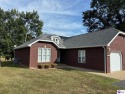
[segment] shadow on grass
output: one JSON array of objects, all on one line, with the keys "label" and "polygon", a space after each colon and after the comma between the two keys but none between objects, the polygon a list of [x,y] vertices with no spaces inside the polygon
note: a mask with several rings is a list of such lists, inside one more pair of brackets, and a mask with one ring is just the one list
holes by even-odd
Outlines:
[{"label": "shadow on grass", "polygon": [[2,61],[1,63],[1,67],[13,67],[24,68],[24,67],[18,64],[14,64],[13,61]]},{"label": "shadow on grass", "polygon": [[82,71],[88,73],[105,73],[102,71],[91,69],[79,67],[76,67],[64,64],[58,64],[58,69],[60,69],[68,71],[75,70]]},{"label": "shadow on grass", "polygon": [[61,69],[67,71],[69,71],[76,70],[71,68],[65,67],[60,67],[62,68],[58,68],[56,69]]}]

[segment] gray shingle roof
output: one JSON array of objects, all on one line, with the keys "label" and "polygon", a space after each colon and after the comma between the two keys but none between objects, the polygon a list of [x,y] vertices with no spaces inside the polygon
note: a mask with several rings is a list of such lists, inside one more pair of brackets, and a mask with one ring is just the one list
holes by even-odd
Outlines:
[{"label": "gray shingle roof", "polygon": [[109,28],[107,29],[91,33],[84,34],[76,36],[71,37],[68,39],[64,41],[64,45],[68,48],[74,48],[87,47],[102,46],[106,46],[114,37],[119,31],[115,29],[111,28]]},{"label": "gray shingle roof", "polygon": [[[120,31],[113,28],[109,28],[107,29],[91,33],[88,33],[75,36],[69,37],[64,37],[60,36],[60,38],[61,38],[59,43],[58,46],[60,48],[79,48],[84,47],[82,48],[89,47],[102,46],[106,46],[117,34],[117,33]],[[25,43],[15,48],[16,49],[18,49],[28,47],[28,45],[29,45],[34,42],[39,40],[40,41],[45,41],[54,42],[51,40],[51,36],[53,35],[47,34],[43,34],[42,36],[32,39],[32,40]]]},{"label": "gray shingle roof", "polygon": [[[45,41],[54,42],[51,40],[51,36],[53,35],[47,34],[42,34],[42,35],[29,41],[28,41],[17,47],[14,49],[26,48],[24,47],[29,47],[30,44],[38,40],[39,41]],[[64,41],[63,40],[67,38],[65,37],[61,37],[60,41],[58,45],[60,48],[65,48],[65,46],[63,44]]]},{"label": "gray shingle roof", "polygon": [[16,47],[15,49],[18,49],[28,47],[28,45],[35,41],[39,39],[41,37],[36,37],[38,38],[35,38],[22,44],[22,45]]}]

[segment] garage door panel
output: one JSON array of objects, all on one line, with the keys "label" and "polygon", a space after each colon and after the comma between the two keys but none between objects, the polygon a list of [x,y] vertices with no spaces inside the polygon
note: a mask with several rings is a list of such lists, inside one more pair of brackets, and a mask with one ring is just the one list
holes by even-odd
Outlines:
[{"label": "garage door panel", "polygon": [[114,52],[116,53],[111,53],[110,56],[110,68],[111,72],[116,71],[122,70],[121,69],[121,54],[119,53]]}]

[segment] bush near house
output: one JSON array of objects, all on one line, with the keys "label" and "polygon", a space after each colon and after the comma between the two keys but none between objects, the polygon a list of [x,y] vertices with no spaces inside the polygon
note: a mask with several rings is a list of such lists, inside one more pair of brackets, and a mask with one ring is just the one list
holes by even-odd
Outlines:
[{"label": "bush near house", "polygon": [[57,67],[57,64],[55,63],[53,64],[51,64],[52,69],[53,68]]},{"label": "bush near house", "polygon": [[41,65],[37,65],[37,66],[40,70],[42,68]]},{"label": "bush near house", "polygon": [[45,63],[44,68],[50,68],[51,66],[51,64],[46,64]]},{"label": "bush near house", "polygon": [[37,65],[39,69],[45,68],[44,67],[45,65],[44,64],[40,64],[38,65]]},{"label": "bush near house", "polygon": [[57,64],[56,63],[52,64],[40,64],[36,66],[40,69],[46,68],[44,69],[53,68],[57,67]]}]

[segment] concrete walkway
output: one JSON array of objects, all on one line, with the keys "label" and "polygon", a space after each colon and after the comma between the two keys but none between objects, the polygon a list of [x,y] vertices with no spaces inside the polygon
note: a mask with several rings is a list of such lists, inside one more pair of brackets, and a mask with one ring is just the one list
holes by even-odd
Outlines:
[{"label": "concrete walkway", "polygon": [[121,80],[125,80],[125,71],[116,71],[118,72],[106,73],[108,74],[104,73],[95,73],[95,74],[103,76],[112,78]]},{"label": "concrete walkway", "polygon": [[75,67],[62,64],[57,67],[62,68],[69,68],[78,70],[83,71],[85,72],[94,74],[107,77],[121,80],[125,80],[125,71],[120,71],[109,73],[107,73],[107,74],[100,71],[94,70],[83,68]]}]

